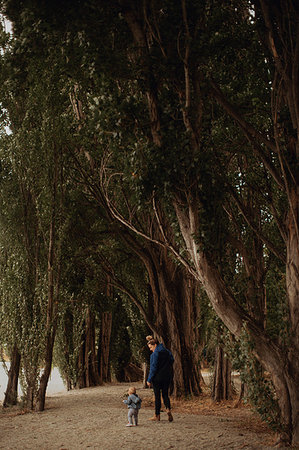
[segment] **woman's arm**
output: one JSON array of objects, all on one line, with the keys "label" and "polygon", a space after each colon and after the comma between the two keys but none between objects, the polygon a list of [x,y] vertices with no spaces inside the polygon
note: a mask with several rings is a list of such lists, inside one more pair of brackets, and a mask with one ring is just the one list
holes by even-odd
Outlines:
[{"label": "woman's arm", "polygon": [[150,370],[147,382],[150,383],[151,383],[157,371],[158,363],[158,352],[154,351],[151,355],[150,360]]}]

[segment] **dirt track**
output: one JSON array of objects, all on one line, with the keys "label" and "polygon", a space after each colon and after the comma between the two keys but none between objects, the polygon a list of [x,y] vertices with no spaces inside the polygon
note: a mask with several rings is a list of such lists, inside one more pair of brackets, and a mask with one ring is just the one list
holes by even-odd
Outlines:
[{"label": "dirt track", "polygon": [[[173,409],[174,417],[174,422],[168,423],[166,413],[161,413],[161,423],[153,423],[147,419],[153,415],[153,406],[145,406],[140,410],[138,427],[129,428],[125,426],[127,422],[127,408],[122,402],[129,385],[122,383],[64,393],[47,398],[45,411],[41,413],[27,413],[19,416],[14,412],[7,412],[0,414],[0,449],[40,449],[47,450],[66,449],[70,450],[85,449],[136,449],[140,450],[193,449],[254,449],[258,450],[272,448],[273,436],[263,430],[252,430],[247,426],[243,426],[253,414],[250,410],[244,409],[236,415],[226,414],[221,415],[193,414],[183,412],[182,406]],[[144,404],[149,404],[152,397],[152,390],[144,389],[137,383],[138,394],[144,399]]]}]

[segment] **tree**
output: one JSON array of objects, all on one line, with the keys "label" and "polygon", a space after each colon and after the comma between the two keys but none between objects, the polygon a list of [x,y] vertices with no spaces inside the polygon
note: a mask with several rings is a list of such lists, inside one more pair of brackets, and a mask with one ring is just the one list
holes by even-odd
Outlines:
[{"label": "tree", "polygon": [[[23,340],[22,359],[28,389],[27,398],[32,408],[35,403],[38,410],[44,410],[46,389],[51,370],[59,302],[61,298],[60,291],[60,278],[62,266],[62,245],[67,214],[65,208],[66,159],[62,149],[65,125],[58,119],[60,106],[63,101],[63,90],[58,87],[56,82],[60,80],[58,68],[53,63],[53,47],[33,46],[26,58],[26,50],[32,41],[27,32],[30,27],[30,17],[19,18],[19,24],[24,20],[23,40],[14,39],[2,57],[3,77],[7,76],[5,83],[6,89],[2,91],[3,106],[8,113],[14,146],[9,147],[8,160],[12,160],[11,168],[16,177],[20,191],[19,201],[17,207],[22,208],[20,240],[24,241],[25,255],[21,253],[25,261],[23,268],[27,278],[23,295],[25,313],[22,320],[29,320],[29,326],[20,327],[28,333]],[[37,379],[41,365],[45,366],[37,389]],[[27,68],[19,77],[20,67]],[[41,57],[45,63],[42,68]],[[45,78],[40,78],[43,73]]]}]

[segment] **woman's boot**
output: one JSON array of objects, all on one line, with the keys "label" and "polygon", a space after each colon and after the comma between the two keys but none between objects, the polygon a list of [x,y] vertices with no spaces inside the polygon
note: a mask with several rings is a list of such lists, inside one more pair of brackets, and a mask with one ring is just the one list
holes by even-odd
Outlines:
[{"label": "woman's boot", "polygon": [[154,421],[160,421],[160,414],[158,415],[155,414],[154,416],[149,419],[149,420]]},{"label": "woman's boot", "polygon": [[170,409],[165,410],[167,411],[168,417],[168,421],[171,422],[173,421],[173,417],[171,412]]}]

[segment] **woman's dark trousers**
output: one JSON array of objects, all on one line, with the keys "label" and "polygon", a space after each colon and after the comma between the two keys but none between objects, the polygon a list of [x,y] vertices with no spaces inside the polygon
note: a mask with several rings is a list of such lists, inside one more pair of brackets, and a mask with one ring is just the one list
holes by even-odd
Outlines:
[{"label": "woman's dark trousers", "polygon": [[153,387],[155,398],[155,414],[158,415],[160,414],[161,406],[161,394],[162,392],[162,396],[165,407],[170,410],[171,408],[170,401],[168,393],[170,383],[170,379],[166,381],[155,382],[153,383]]}]

